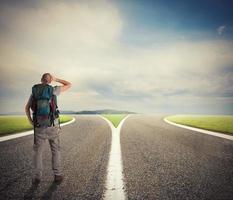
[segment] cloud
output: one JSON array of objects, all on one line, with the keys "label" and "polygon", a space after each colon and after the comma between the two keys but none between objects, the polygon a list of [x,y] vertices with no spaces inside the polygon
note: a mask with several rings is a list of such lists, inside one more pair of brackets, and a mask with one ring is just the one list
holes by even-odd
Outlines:
[{"label": "cloud", "polygon": [[[58,98],[61,109],[74,110],[109,108],[126,109],[141,112],[152,112],[177,111],[190,112],[218,110],[223,111],[233,104],[232,100],[233,50],[233,41],[208,39],[204,40],[193,40],[184,38],[180,40],[170,37],[173,33],[169,33],[169,41],[160,45],[142,45],[133,47],[121,40],[123,36],[124,21],[116,5],[108,1],[72,1],[72,3],[65,1],[58,1],[58,3],[41,3],[36,6],[20,7],[8,5],[2,6],[0,14],[0,26],[5,28],[0,31],[0,48],[1,96],[0,100],[1,106],[0,111],[5,112],[9,107],[13,110],[22,110],[31,90],[31,86],[40,80],[40,76],[45,72],[50,72],[61,78],[66,79],[72,82],[72,89]],[[224,103],[223,108],[214,109]]]},{"label": "cloud", "polygon": [[225,36],[232,37],[233,29],[233,27],[232,26],[222,25],[224,26],[219,26],[217,29],[217,31],[218,35],[223,36],[224,35]]},{"label": "cloud", "polygon": [[225,24],[224,26],[219,26],[217,29],[217,33],[220,35],[222,35],[226,28]]}]

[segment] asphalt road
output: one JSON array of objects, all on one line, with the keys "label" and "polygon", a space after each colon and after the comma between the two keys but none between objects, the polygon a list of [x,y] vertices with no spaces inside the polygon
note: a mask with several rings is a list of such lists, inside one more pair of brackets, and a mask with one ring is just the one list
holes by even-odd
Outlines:
[{"label": "asphalt road", "polygon": [[[232,141],[203,134],[173,126],[164,122],[163,115],[131,115],[124,123],[121,130],[121,146],[126,194],[128,199],[160,199],[164,200],[169,199],[176,200],[188,199],[192,200],[199,199],[233,199],[233,143]],[[65,177],[64,182],[58,186],[53,183],[53,176],[51,168],[51,155],[48,142],[44,151],[44,172],[42,182],[38,187],[34,187],[31,183],[32,151],[33,135],[2,142],[0,144],[0,199],[59,199],[93,199],[97,200],[102,198],[105,190],[105,185],[108,161],[111,143],[111,130],[106,121],[97,116],[90,116],[77,116],[75,122],[62,128],[61,138],[62,156],[62,164]]]},{"label": "asphalt road", "polygon": [[160,199],[164,200],[169,199],[176,199],[180,200],[185,199],[195,200],[208,199],[212,200],[217,199],[233,199],[233,143],[232,141],[184,129],[168,124],[163,121],[163,115],[133,115],[124,122],[121,132],[121,146],[123,161],[123,166],[126,188],[128,199]]},{"label": "asphalt road", "polygon": [[109,156],[111,141],[111,130],[107,123],[104,120],[97,116],[76,116],[76,122],[69,125],[62,127],[61,138],[61,146],[62,164],[64,176],[64,181],[58,186],[53,183],[53,176],[51,168],[51,155],[48,142],[43,154],[44,172],[42,181],[37,188],[31,184],[32,149],[33,139],[32,135],[3,142],[0,143],[0,199],[4,200],[9,199],[85,199],[101,199],[103,194],[106,175],[107,164]]}]

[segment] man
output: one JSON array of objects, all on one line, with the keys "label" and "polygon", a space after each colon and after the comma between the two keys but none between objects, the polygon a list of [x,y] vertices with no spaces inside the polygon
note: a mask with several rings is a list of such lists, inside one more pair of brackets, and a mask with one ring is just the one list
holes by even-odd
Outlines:
[{"label": "man", "polygon": [[[34,152],[33,159],[34,168],[33,183],[38,184],[40,183],[42,175],[42,154],[43,146],[48,138],[52,155],[52,167],[54,175],[54,182],[58,184],[62,182],[63,178],[61,170],[60,149],[60,141],[59,136],[60,130],[58,118],[53,120],[53,124],[45,125],[41,125],[36,123],[36,119],[32,118],[31,113],[32,105],[35,98],[35,94],[31,94],[31,95],[25,107],[25,111],[29,121],[34,127],[34,141],[33,148]],[[65,91],[71,87],[71,83],[67,81],[57,78],[49,73],[42,74],[41,83],[36,85],[40,86],[43,90],[43,87],[52,89],[51,92],[53,97],[59,95],[60,93]],[[53,87],[50,85],[52,81],[57,82],[63,85]],[[44,94],[45,89],[41,92]]]}]

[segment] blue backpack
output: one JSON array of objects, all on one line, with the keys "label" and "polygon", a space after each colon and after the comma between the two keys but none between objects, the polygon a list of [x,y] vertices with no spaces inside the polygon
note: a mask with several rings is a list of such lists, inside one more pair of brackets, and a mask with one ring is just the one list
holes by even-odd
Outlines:
[{"label": "blue backpack", "polygon": [[35,127],[46,126],[54,126],[54,121],[57,117],[59,122],[59,112],[57,104],[57,100],[56,95],[53,95],[53,88],[51,85],[45,84],[37,84],[32,87],[32,103],[31,108],[33,112],[33,119],[34,125]]}]

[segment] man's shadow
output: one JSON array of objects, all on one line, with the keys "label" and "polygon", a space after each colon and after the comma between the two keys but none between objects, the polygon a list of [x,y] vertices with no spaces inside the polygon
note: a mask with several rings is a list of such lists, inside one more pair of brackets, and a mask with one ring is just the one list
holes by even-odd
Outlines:
[{"label": "man's shadow", "polygon": [[32,185],[31,186],[25,194],[24,196],[24,200],[34,199],[33,198],[34,196],[39,184],[32,183]]},{"label": "man's shadow", "polygon": [[[43,200],[47,200],[52,199],[53,192],[55,192],[57,190],[58,186],[59,185],[53,182],[48,189],[43,195],[41,198]],[[35,193],[37,189],[39,184],[35,184],[33,183],[24,196],[24,200],[34,199]]]},{"label": "man's shadow", "polygon": [[47,200],[52,199],[52,196],[53,194],[57,189],[59,185],[54,182],[53,182],[48,189],[43,195],[41,198],[43,200]]}]

